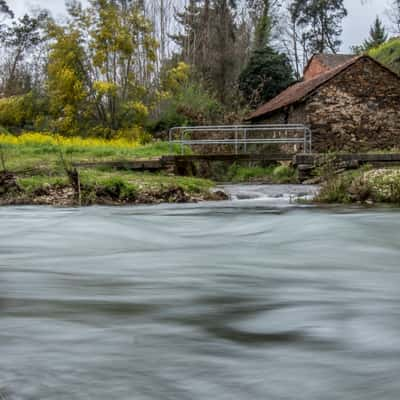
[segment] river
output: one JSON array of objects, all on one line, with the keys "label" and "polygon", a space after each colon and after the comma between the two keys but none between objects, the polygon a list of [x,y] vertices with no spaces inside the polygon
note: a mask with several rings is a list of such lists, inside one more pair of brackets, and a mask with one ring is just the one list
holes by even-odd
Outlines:
[{"label": "river", "polygon": [[241,186],[228,188],[234,200],[230,202],[139,207],[63,209],[43,207],[9,207],[0,209],[0,399],[15,400],[73,399],[158,400],[261,400],[400,399],[400,211],[389,208],[374,209],[300,206],[293,203],[293,196],[310,194],[314,188]]}]

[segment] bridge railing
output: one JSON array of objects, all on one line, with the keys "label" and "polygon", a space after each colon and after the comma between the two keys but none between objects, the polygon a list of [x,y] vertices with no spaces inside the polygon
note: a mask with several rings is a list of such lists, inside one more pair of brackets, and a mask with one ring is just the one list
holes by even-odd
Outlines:
[{"label": "bridge railing", "polygon": [[304,153],[312,153],[312,132],[307,126],[299,124],[288,124],[284,125],[274,124],[263,125],[220,125],[175,127],[169,130],[169,141],[171,148],[175,144],[179,144],[183,155],[185,146],[207,146],[226,145],[233,146],[236,154],[242,152],[247,153],[248,145],[266,145],[270,144],[289,145],[300,145]]}]

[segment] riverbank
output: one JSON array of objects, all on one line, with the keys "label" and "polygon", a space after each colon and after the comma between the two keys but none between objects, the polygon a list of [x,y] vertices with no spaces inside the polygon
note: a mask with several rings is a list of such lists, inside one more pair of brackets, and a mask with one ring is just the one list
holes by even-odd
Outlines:
[{"label": "riverbank", "polygon": [[400,205],[400,167],[382,168],[374,168],[370,166],[366,166],[356,170],[343,172],[337,175],[333,175],[325,179],[318,194],[314,200],[316,203],[328,203],[347,204],[354,203],[365,204],[384,203]]},{"label": "riverbank", "polygon": [[[116,205],[139,204],[182,203],[190,203],[209,200],[224,200],[228,197],[221,191],[213,191],[214,184],[210,181],[192,178],[156,175],[156,176],[144,173],[134,173],[123,171],[111,172],[87,170],[79,173],[80,180],[78,191],[65,176],[55,176],[51,177],[41,176],[18,177],[12,174],[0,174],[0,205],[42,205],[65,206]],[[3,177],[9,182],[5,185],[1,183]]]},{"label": "riverbank", "polygon": [[[271,184],[298,184],[300,181],[297,170],[287,164],[279,164],[263,166],[257,163],[239,164],[215,163],[211,165],[196,165],[194,169],[199,177],[189,177],[177,176],[168,171],[156,172],[141,172],[111,168],[109,162],[156,159],[167,154],[177,154],[181,151],[180,147],[170,147],[168,143],[156,142],[146,144],[120,139],[109,141],[98,139],[62,138],[44,134],[29,133],[18,136],[0,133],[0,171],[8,171],[0,173],[0,205],[39,205],[70,206],[143,204],[182,203],[228,199],[229,195],[220,190],[215,190],[216,182],[232,183]],[[361,203],[367,204],[380,203],[400,204],[400,168],[375,168],[368,166],[349,171],[340,168],[333,162],[328,162],[315,169],[310,184],[321,183],[321,188],[313,199],[306,200],[316,203],[334,203],[338,204]],[[74,168],[75,164],[98,164],[98,166]]]},{"label": "riverbank", "polygon": [[[170,148],[168,144],[160,142],[145,144],[123,140],[108,141],[93,139],[65,138],[56,138],[46,135],[33,133],[16,137],[9,135],[0,135],[1,159],[0,170],[8,171],[0,173],[0,205],[49,205],[62,206],[81,205],[85,206],[97,204],[106,205],[176,203],[210,200],[219,200],[228,198],[222,192],[213,190],[215,184],[211,180],[192,177],[175,176],[166,172],[151,173],[122,170],[116,170],[109,167],[85,168],[73,169],[73,163],[85,163],[148,159],[155,158],[170,152],[177,153],[181,148]],[[67,172],[72,171],[76,178],[71,180],[71,175]]]}]

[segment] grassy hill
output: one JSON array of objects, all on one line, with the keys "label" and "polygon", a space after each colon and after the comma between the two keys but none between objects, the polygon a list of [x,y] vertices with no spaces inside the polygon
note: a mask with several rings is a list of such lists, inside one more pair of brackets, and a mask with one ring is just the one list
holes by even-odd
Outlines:
[{"label": "grassy hill", "polygon": [[380,46],[376,48],[369,51],[369,55],[371,56],[397,73],[400,74],[400,37],[392,39]]}]

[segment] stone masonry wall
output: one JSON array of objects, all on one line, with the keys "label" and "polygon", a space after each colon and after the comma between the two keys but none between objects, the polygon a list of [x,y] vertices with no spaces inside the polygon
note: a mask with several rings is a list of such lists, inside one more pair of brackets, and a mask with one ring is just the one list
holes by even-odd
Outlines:
[{"label": "stone masonry wall", "polygon": [[361,58],[358,62],[323,86],[301,104],[292,106],[289,113],[289,118],[285,118],[285,112],[280,112],[262,121],[266,123],[302,123],[308,125],[313,131],[313,152],[337,151],[358,152],[376,150],[387,150],[400,147],[400,79],[371,60]]},{"label": "stone masonry wall", "polygon": [[312,129],[314,141],[313,147],[315,151],[338,150],[353,152],[376,150],[388,150],[396,147],[400,149],[400,79],[371,60],[367,59],[362,59],[346,71],[333,79],[330,83],[323,87],[307,100],[305,110],[306,122]]}]

